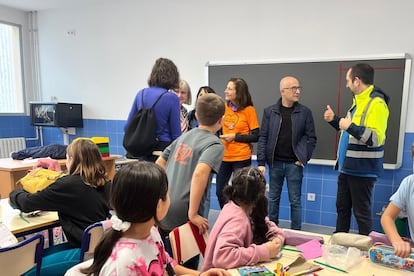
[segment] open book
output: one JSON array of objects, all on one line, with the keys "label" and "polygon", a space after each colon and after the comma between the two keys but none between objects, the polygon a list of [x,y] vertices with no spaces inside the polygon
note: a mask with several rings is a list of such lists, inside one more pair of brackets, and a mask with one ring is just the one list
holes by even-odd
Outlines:
[{"label": "open book", "polygon": [[288,266],[287,272],[288,270],[289,275],[294,276],[304,275],[324,269],[320,266],[307,261],[302,254],[298,254],[296,258],[294,258],[292,262],[288,263],[283,263],[285,264],[283,265]]}]

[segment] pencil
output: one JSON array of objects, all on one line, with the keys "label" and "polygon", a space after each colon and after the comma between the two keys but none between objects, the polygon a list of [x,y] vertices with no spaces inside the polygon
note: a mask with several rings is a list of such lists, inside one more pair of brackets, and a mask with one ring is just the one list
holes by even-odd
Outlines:
[{"label": "pencil", "polygon": [[303,253],[303,251],[296,249],[292,248],[282,247],[281,249],[283,250],[296,252]]},{"label": "pencil", "polygon": [[292,276],[296,276],[307,275],[313,272],[315,272],[323,269],[322,267],[318,266],[314,267],[312,267],[308,269],[294,273],[293,272]]},{"label": "pencil", "polygon": [[314,263],[328,267],[344,273],[348,273],[347,271],[337,267],[330,265],[326,263],[321,262],[316,260],[313,260]]}]

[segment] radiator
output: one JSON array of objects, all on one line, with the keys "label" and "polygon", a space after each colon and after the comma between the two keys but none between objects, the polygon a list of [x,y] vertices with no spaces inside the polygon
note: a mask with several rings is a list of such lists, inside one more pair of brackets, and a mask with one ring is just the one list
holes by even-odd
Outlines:
[{"label": "radiator", "polygon": [[11,153],[15,151],[18,151],[26,148],[26,142],[24,137],[15,137],[11,138],[0,138],[0,158],[9,158]]}]

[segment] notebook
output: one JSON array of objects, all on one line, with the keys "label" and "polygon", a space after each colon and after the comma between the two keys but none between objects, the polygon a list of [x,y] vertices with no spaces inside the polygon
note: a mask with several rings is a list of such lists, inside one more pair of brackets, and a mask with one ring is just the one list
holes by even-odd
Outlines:
[{"label": "notebook", "polygon": [[11,232],[7,227],[7,226],[2,223],[0,223],[0,248],[2,248],[10,246],[18,243],[18,241],[17,239]]}]

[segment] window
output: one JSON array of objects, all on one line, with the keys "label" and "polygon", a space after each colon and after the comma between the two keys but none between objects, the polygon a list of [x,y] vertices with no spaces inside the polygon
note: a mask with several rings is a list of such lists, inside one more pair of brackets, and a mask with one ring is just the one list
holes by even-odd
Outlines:
[{"label": "window", "polygon": [[21,28],[18,26],[0,22],[0,99],[1,97],[0,106],[0,113],[24,113],[24,103],[23,86],[22,69],[21,46]]}]

